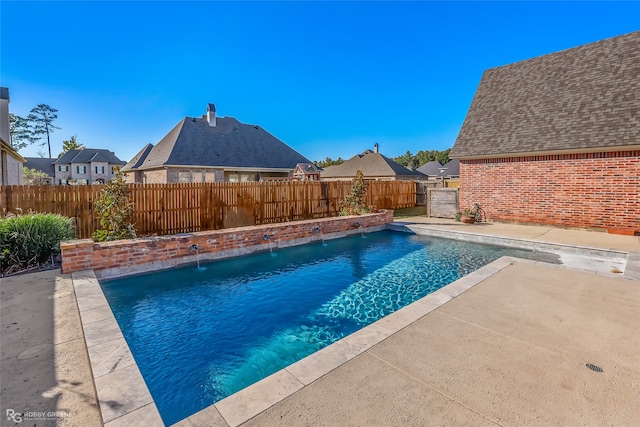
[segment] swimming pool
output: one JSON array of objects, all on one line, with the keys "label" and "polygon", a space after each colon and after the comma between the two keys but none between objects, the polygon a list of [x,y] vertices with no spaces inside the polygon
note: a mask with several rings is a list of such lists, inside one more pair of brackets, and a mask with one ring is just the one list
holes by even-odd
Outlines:
[{"label": "swimming pool", "polygon": [[541,253],[468,243],[388,231],[306,245],[211,263],[103,282],[101,286],[165,423],[172,424],[190,415],[440,288],[504,255],[526,258],[540,257]]}]

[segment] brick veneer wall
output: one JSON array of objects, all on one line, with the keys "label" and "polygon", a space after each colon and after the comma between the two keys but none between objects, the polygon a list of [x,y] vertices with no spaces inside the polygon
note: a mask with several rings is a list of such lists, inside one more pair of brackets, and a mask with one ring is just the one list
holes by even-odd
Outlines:
[{"label": "brick veneer wall", "polygon": [[466,208],[478,203],[486,211],[487,219],[575,227],[602,228],[626,234],[640,233],[640,151],[593,153],[472,160],[462,160],[460,167],[460,207]]},{"label": "brick veneer wall", "polygon": [[[208,231],[174,235],[96,243],[89,239],[61,242],[62,270],[65,274],[87,269],[93,269],[98,277],[113,277],[161,269],[183,264],[196,262],[196,255],[201,261],[242,255],[257,251],[279,248],[316,241],[335,238],[361,232],[354,224],[358,221],[364,231],[377,231],[385,228],[387,223],[393,222],[393,210],[385,210],[378,213],[356,216],[338,217]],[[194,244],[198,246],[198,256],[191,247]],[[265,234],[270,236],[268,241],[263,240]],[[320,227],[320,232],[315,232],[315,227]]]}]

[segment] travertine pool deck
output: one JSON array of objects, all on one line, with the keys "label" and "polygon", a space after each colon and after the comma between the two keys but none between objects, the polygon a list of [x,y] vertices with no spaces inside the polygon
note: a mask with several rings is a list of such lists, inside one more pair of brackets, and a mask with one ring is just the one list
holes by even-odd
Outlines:
[{"label": "travertine pool deck", "polygon": [[[640,402],[640,367],[637,362],[640,346],[639,237],[612,235],[598,232],[496,223],[467,226],[451,221],[419,217],[402,219],[402,224],[429,229],[531,240],[630,253],[622,275],[570,269],[506,257],[238,393],[176,424],[181,426],[230,425],[495,425],[637,425]],[[33,301],[73,292],[68,275],[54,274],[26,275],[2,280],[2,407],[33,408],[34,397],[54,388],[56,395],[46,403],[57,411],[72,410],[64,425],[97,425],[101,412],[106,425],[162,425],[148,392],[134,385],[122,389],[122,380],[138,376],[137,368],[121,343],[100,297],[93,294],[91,273],[73,275],[80,313],[89,314],[90,331],[84,330],[102,411],[89,403],[96,396],[83,380],[69,381],[63,374],[70,372],[90,372],[86,346],[59,347],[64,358],[44,352],[39,356],[46,364],[46,375],[33,375],[35,367],[20,363],[17,354],[41,344],[77,342],[80,321],[66,311],[33,309]],[[41,290],[23,297],[26,284]],[[594,372],[585,366],[588,362],[603,368],[604,372]],[[64,383],[86,387],[79,393]],[[41,328],[52,333],[39,334]]]}]

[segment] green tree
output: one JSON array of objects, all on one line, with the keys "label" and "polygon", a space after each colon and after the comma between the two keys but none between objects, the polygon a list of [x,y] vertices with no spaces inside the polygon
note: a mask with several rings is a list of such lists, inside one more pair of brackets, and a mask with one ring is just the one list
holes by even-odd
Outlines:
[{"label": "green tree", "polygon": [[341,210],[339,214],[343,216],[350,215],[359,215],[370,212],[372,210],[363,202],[368,188],[368,184],[365,180],[361,170],[357,170],[356,175],[352,182],[352,187],[350,193],[340,203]]},{"label": "green tree", "polygon": [[342,163],[345,161],[340,157],[337,158],[339,159],[333,160],[329,157],[325,157],[327,158],[323,161],[314,161],[314,163],[318,166],[322,168],[324,168],[328,167],[332,165],[337,165]]},{"label": "green tree", "polygon": [[21,149],[35,142],[36,138],[34,137],[32,129],[27,119],[10,113],[9,116],[9,123],[10,143],[16,151]]},{"label": "green tree", "polygon": [[45,172],[37,170],[34,168],[23,167],[23,177],[25,185],[42,185],[44,180],[49,177]]},{"label": "green tree", "polygon": [[63,141],[62,151],[58,156],[58,158],[60,158],[65,154],[70,151],[76,149],[85,149],[84,145],[77,142],[77,135],[72,135],[69,140],[67,140]]},{"label": "green tree", "polygon": [[107,184],[93,204],[100,221],[100,228],[94,232],[92,236],[95,241],[108,241],[135,238],[136,236],[134,227],[130,221],[134,208],[133,202],[130,199],[130,192],[124,179],[124,175],[120,169],[116,167],[115,171],[115,175]]},{"label": "green tree", "polygon": [[430,150],[421,150],[414,155],[409,151],[402,155],[391,159],[404,166],[415,168],[419,167],[431,161],[438,161],[443,164],[447,163],[450,160],[448,155],[451,149],[444,150],[446,151]]},{"label": "green tree", "polygon": [[[32,109],[27,119],[32,130],[32,135],[35,140],[41,140],[46,134],[46,142],[48,149],[49,158],[51,158],[50,134],[60,128],[52,124],[56,118],[57,120],[57,109],[53,108],[46,104],[39,104],[34,108]],[[40,145],[45,146],[44,142]]]}]

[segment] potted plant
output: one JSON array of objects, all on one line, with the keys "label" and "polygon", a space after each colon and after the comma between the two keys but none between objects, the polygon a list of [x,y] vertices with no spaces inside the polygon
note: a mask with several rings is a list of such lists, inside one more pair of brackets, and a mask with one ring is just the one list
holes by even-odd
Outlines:
[{"label": "potted plant", "polygon": [[483,210],[481,208],[478,204],[474,204],[473,208],[467,208],[460,211],[456,214],[456,220],[467,224],[473,224],[477,222],[482,222],[484,214]]}]

